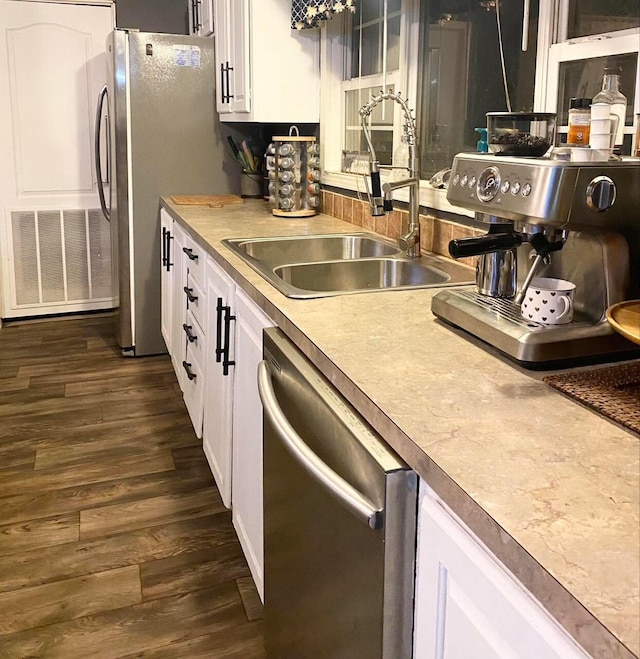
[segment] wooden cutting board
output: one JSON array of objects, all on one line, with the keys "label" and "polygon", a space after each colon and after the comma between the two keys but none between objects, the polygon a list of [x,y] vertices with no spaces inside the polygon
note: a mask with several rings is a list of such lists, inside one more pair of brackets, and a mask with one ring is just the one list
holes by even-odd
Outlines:
[{"label": "wooden cutting board", "polygon": [[178,205],[204,205],[210,207],[221,207],[233,204],[243,203],[244,201],[240,196],[231,194],[222,194],[218,195],[194,195],[172,196],[171,198],[172,202]]},{"label": "wooden cutting board", "polygon": [[626,338],[635,343],[640,345],[640,300],[629,300],[614,305],[608,308],[606,312],[606,316],[611,326]]}]

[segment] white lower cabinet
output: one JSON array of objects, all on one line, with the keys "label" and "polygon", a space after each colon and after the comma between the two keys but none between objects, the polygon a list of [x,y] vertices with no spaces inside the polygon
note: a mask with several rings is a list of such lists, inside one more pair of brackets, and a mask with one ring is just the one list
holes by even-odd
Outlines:
[{"label": "white lower cabinet", "polygon": [[235,371],[233,366],[235,317],[234,318],[235,284],[210,257],[206,266],[206,296],[208,301],[207,326],[208,347],[205,358],[206,402],[204,407],[203,448],[225,506],[231,507],[232,431],[233,384]]},{"label": "white lower cabinet", "polygon": [[207,339],[203,330],[195,315],[191,309],[187,309],[185,322],[182,327],[185,340],[185,357],[182,365],[184,372],[184,384],[183,393],[185,404],[197,436],[202,437],[203,417],[203,394],[205,387],[204,357],[206,353]]},{"label": "white lower cabinet", "polygon": [[172,349],[172,338],[173,320],[172,316],[173,304],[174,257],[173,252],[173,246],[174,221],[164,208],[160,210],[161,226],[161,331],[168,351],[171,355]]},{"label": "white lower cabinet", "polygon": [[449,512],[425,483],[421,482],[419,509],[414,633],[414,659],[584,659],[588,657],[569,635],[453,514]]},{"label": "white lower cabinet", "polygon": [[260,597],[264,602],[263,577],[263,508],[262,407],[257,388],[257,369],[262,357],[262,330],[275,324],[239,289],[236,293],[235,308],[236,324],[234,393],[233,404],[232,512],[232,519]]},{"label": "white lower cabinet", "polygon": [[173,365],[181,389],[184,393],[185,374],[182,364],[186,356],[186,339],[183,329],[183,325],[186,321],[186,301],[184,289],[187,282],[187,270],[184,266],[184,255],[182,250],[185,240],[185,233],[177,222],[174,221],[171,245],[173,258],[172,296],[171,321],[171,328],[170,335],[171,345],[169,349]]}]

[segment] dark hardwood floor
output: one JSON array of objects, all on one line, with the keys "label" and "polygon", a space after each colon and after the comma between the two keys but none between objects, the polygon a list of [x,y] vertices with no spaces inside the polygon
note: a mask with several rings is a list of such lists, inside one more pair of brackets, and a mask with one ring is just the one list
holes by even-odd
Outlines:
[{"label": "dark hardwood floor", "polygon": [[0,328],[0,658],[35,657],[81,659],[90,657],[217,658],[264,658],[261,605],[234,531],[209,470],[200,442],[194,435],[168,356],[123,359],[115,343],[111,315],[94,315],[65,319],[11,323]]}]

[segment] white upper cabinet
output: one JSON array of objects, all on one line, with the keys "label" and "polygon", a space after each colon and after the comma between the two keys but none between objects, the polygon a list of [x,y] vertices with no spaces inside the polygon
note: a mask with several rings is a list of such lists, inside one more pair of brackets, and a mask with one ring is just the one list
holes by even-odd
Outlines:
[{"label": "white upper cabinet", "polygon": [[214,0],[215,43],[217,74],[216,91],[218,112],[222,121],[237,122],[287,123],[315,123],[319,121],[319,30],[296,31],[290,28],[290,3],[276,0]]},{"label": "white upper cabinet", "polygon": [[189,12],[189,33],[193,35],[206,36],[212,35],[214,30],[213,15],[213,0],[188,0]]}]

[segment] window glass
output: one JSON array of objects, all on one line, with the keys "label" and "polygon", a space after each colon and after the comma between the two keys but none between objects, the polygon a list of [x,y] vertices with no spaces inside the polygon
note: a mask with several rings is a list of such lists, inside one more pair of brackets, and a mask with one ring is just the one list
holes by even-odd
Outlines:
[{"label": "window glass", "polygon": [[[351,67],[345,79],[351,79],[359,77],[382,73],[384,69],[383,55],[384,41],[384,0],[367,0],[357,4],[358,9],[352,19],[351,40]],[[400,0],[387,0],[387,29],[386,72],[399,69],[400,13]]]},{"label": "window glass", "polygon": [[512,111],[533,111],[537,32],[538,0],[531,0],[530,7],[528,46],[526,52],[521,50],[523,26],[523,0],[500,1],[498,8],[495,0],[442,0],[438,2],[423,0],[421,7],[423,31],[421,98],[421,111],[419,124],[422,161],[422,178],[427,178],[440,169],[450,167],[455,154],[462,151],[475,151],[480,135],[474,131],[476,127],[486,127],[486,113],[492,111],[504,111],[508,110],[503,81],[496,9],[499,10],[507,83]]},{"label": "window glass", "polygon": [[[367,145],[360,121],[359,110],[372,96],[377,95],[380,91],[379,87],[370,87],[346,92],[346,116],[352,118],[353,123],[346,125],[345,144],[346,151],[367,153]],[[371,114],[369,123],[372,142],[378,158],[381,164],[391,164],[393,148],[393,107],[386,103],[382,103],[375,107]],[[393,86],[389,86],[390,91],[394,91]]]},{"label": "window glass", "polygon": [[560,63],[560,70],[557,107],[558,111],[558,124],[565,126],[568,122],[569,99],[574,98],[592,98],[601,90],[604,71],[605,67],[620,68],[620,91],[627,97],[626,125],[633,125],[633,112],[635,97],[635,81],[637,65],[637,53],[629,53],[621,55],[595,58]]},{"label": "window glass", "polygon": [[567,34],[567,39],[576,38],[632,28],[640,27],[640,3],[636,0],[569,0],[569,16]]}]

